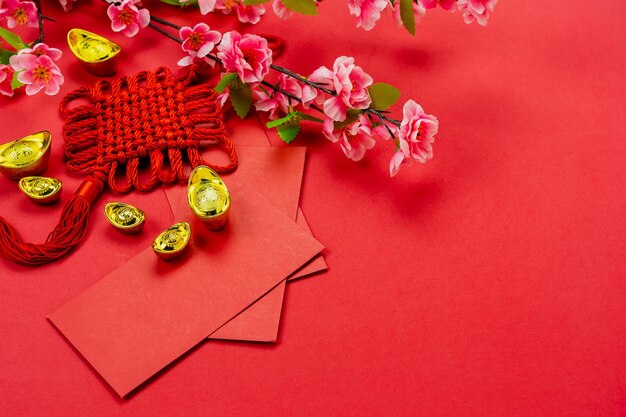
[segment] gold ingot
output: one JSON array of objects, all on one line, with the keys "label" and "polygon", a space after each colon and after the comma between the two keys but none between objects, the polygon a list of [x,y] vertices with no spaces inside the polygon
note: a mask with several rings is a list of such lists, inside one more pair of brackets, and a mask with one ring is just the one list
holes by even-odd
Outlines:
[{"label": "gold ingot", "polygon": [[51,204],[59,200],[60,196],[61,196],[62,184],[60,180],[53,178],[34,176],[20,178],[19,187],[22,192],[34,202],[38,204]]},{"label": "gold ingot", "polygon": [[126,234],[134,234],[139,232],[142,230],[145,223],[145,215],[143,211],[131,205],[119,202],[108,202],[104,208],[104,213],[108,221],[119,231]]},{"label": "gold ingot", "polygon": [[28,176],[37,175],[41,173],[47,168],[50,157],[51,141],[51,134],[47,131],[42,131],[8,143],[0,145],[0,171],[11,179],[16,180]]},{"label": "gold ingot", "polygon": [[67,35],[67,39],[70,49],[81,62],[87,71],[98,76],[109,76],[116,72],[116,57],[122,49],[119,45],[101,36],[82,29],[71,29]]},{"label": "gold ingot", "polygon": [[155,252],[158,257],[166,261],[171,260],[181,255],[188,245],[190,239],[191,233],[190,225],[186,222],[181,222],[175,224],[159,234],[152,244],[153,251]]},{"label": "gold ingot", "polygon": [[211,230],[217,230],[223,227],[227,222],[231,204],[231,199],[230,194],[226,186],[218,174],[209,167],[201,165],[197,167],[191,172],[188,183],[188,202],[189,206],[195,215],[204,222],[207,228]]}]

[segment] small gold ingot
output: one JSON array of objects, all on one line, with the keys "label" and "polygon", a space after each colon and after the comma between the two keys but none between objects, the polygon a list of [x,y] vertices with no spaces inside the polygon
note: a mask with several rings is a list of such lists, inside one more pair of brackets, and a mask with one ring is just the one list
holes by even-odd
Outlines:
[{"label": "small gold ingot", "polygon": [[38,204],[51,204],[59,200],[60,196],[61,196],[62,184],[60,180],[53,178],[34,176],[20,178],[19,187],[22,192],[34,202]]},{"label": "small gold ingot", "polygon": [[98,76],[108,76],[114,74],[116,70],[116,57],[122,49],[119,45],[101,36],[82,29],[71,29],[67,35],[67,39],[70,49],[81,62],[87,71]]},{"label": "small gold ingot", "polygon": [[188,245],[191,233],[190,225],[186,222],[180,222],[168,228],[156,237],[152,244],[153,250],[159,258],[168,261],[173,259],[181,255]]},{"label": "small gold ingot", "polygon": [[145,215],[143,211],[131,205],[119,202],[108,202],[104,208],[104,213],[108,221],[119,231],[126,234],[134,234],[139,232],[142,230],[145,223]]},{"label": "small gold ingot", "polygon": [[37,175],[41,173],[47,168],[50,157],[51,141],[51,134],[47,131],[42,131],[11,142],[0,145],[0,171],[11,179],[16,180],[28,176]]},{"label": "small gold ingot", "polygon": [[188,202],[189,206],[195,215],[204,222],[207,228],[211,230],[217,230],[223,227],[227,222],[231,204],[231,199],[230,194],[226,186],[218,174],[209,167],[200,165],[191,172],[188,183]]}]

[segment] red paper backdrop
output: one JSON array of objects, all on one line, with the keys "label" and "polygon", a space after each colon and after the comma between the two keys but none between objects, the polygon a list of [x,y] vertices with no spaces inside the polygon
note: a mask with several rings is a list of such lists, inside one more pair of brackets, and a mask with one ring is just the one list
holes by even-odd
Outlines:
[{"label": "red paper backdrop", "polygon": [[[0,416],[170,416],[174,415],[267,416],[297,415],[412,416],[626,416],[626,194],[625,87],[626,47],[626,13],[620,0],[596,3],[555,0],[548,2],[501,1],[487,28],[464,25],[460,16],[434,10],[418,27],[415,38],[395,28],[389,16],[371,33],[356,29],[343,0],[322,2],[319,18],[297,16],[286,22],[270,16],[253,31],[278,34],[288,39],[288,51],[279,63],[305,74],[322,64],[330,66],[337,55],[350,55],[377,80],[401,86],[403,99],[414,98],[441,121],[432,163],[403,169],[396,179],[388,179],[387,166],[391,150],[382,144],[357,165],[346,159],[337,147],[314,133],[298,141],[310,147],[301,203],[315,234],[326,246],[330,273],[289,285],[279,341],[276,345],[212,342],[201,345],[127,400],[120,400],[44,318],[50,311],[100,278],[89,274],[89,262],[99,262],[87,241],[72,257],[80,273],[61,276],[48,267],[37,279],[20,277],[20,269],[0,261]],[[75,87],[96,81],[73,61],[64,40],[67,29],[78,26],[104,34],[124,46],[123,74],[175,63],[181,56],[179,46],[148,29],[132,40],[110,32],[102,2],[79,1],[74,11],[65,16],[56,3],[44,0],[45,13],[58,19],[57,23],[46,22],[46,42],[63,48],[66,82],[59,96],[0,98],[0,123],[3,142],[47,127],[56,137],[55,157],[47,174],[67,177],[60,160],[61,122],[56,109],[61,96]],[[14,221],[27,237],[43,239],[61,209],[39,209],[23,202],[8,181],[1,179],[2,208],[19,204],[25,215]],[[192,9],[179,13],[167,6],[146,2],[154,13],[188,25],[201,19]],[[222,29],[234,24],[233,17],[206,17],[207,22]],[[27,219],[46,231],[25,230]],[[105,220],[94,214],[94,231]],[[134,193],[131,202],[149,198]],[[68,191],[79,181],[67,179]]]}]

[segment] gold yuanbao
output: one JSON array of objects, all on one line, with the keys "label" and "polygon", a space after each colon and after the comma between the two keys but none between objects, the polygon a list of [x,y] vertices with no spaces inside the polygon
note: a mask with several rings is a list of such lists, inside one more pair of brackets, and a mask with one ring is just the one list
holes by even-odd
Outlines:
[{"label": "gold yuanbao", "polygon": [[67,37],[68,43],[71,50],[84,66],[87,71],[95,75],[102,76],[112,75],[115,71],[115,58],[122,49],[119,45],[101,36],[82,29],[73,29],[68,32]]},{"label": "gold yuanbao", "polygon": [[60,180],[53,178],[34,176],[20,178],[19,187],[22,192],[34,202],[38,204],[50,204],[58,201],[61,195],[62,185]]},{"label": "gold yuanbao", "polygon": [[231,204],[231,200],[229,192],[226,186],[218,174],[209,167],[201,165],[197,167],[191,172],[188,183],[188,202],[189,206],[195,215],[204,222],[207,227],[211,230],[216,230],[222,228],[227,222]]},{"label": "gold yuanbao", "polygon": [[16,180],[23,177],[37,175],[41,173],[47,168],[50,157],[51,134],[47,131],[42,131],[11,142],[0,145],[0,171],[11,179]]},{"label": "gold yuanbao", "polygon": [[108,221],[117,229],[122,233],[131,234],[137,233],[142,230],[145,223],[145,215],[143,211],[131,205],[119,202],[108,202],[104,208],[104,213]]},{"label": "gold yuanbao", "polygon": [[191,233],[190,225],[186,222],[181,222],[175,224],[159,234],[152,244],[153,250],[159,258],[168,261],[173,259],[181,255],[188,245]]}]

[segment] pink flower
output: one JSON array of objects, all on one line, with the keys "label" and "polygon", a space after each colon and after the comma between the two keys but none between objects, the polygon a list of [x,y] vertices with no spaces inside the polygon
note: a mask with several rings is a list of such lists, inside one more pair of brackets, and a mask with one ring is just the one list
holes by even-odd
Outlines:
[{"label": "pink flower", "polygon": [[34,27],[38,27],[38,16],[36,4],[30,1],[10,0],[4,0],[3,4],[0,3],[0,21],[6,19],[6,24],[9,29],[24,25]]},{"label": "pink flower", "polygon": [[475,21],[484,26],[487,24],[490,14],[493,10],[498,0],[458,0],[458,8],[463,14],[465,23],[469,24]]},{"label": "pink flower", "polygon": [[106,11],[111,21],[111,27],[114,32],[119,32],[128,37],[132,37],[136,35],[140,28],[144,28],[150,23],[150,15],[148,9],[143,9],[139,10],[134,4],[133,0],[123,0],[120,5],[111,4]]},{"label": "pink flower", "polygon": [[219,32],[210,30],[210,27],[204,23],[199,23],[193,28],[185,26],[180,29],[179,34],[180,38],[183,40],[182,47],[183,51],[187,51],[189,55],[181,59],[177,65],[186,66],[191,64],[198,59],[206,62],[213,66],[215,62],[206,57],[214,48],[216,44],[220,41],[221,35]]},{"label": "pink flower", "polygon": [[218,52],[217,56],[222,60],[224,71],[237,73],[242,82],[247,83],[260,82],[267,74],[272,63],[272,52],[269,48],[266,39],[256,35],[250,34],[246,34],[242,35],[236,31],[231,31],[224,34],[221,42],[218,46]]},{"label": "pink flower", "polygon": [[273,0],[272,7],[273,10],[276,15],[282,19],[287,19],[292,16],[293,12],[293,11],[284,6],[284,5],[281,0]]},{"label": "pink flower", "polygon": [[261,17],[266,11],[263,6],[248,6],[241,4],[235,8],[240,22],[245,23],[256,24],[260,21]]},{"label": "pink flower", "polygon": [[435,116],[424,113],[423,108],[413,100],[408,100],[403,107],[403,117],[398,134],[400,149],[404,152],[406,157],[412,157],[420,162],[424,163],[433,157],[432,144],[435,140],[434,137],[438,131],[439,122]]},{"label": "pink flower", "polygon": [[332,119],[326,118],[324,124],[323,132],[326,137],[334,143],[338,142],[345,155],[350,159],[354,161],[360,161],[364,156],[366,151],[372,148],[376,143],[373,137],[373,132],[371,123],[367,115],[361,114],[355,122],[343,128],[338,131],[334,131],[334,123]]},{"label": "pink flower", "polygon": [[27,59],[26,63],[32,62],[32,58],[27,58],[27,56],[31,55],[35,57],[44,56],[49,56],[53,61],[57,61],[62,57],[62,53],[59,49],[50,47],[44,43],[38,43],[32,48],[26,48],[22,49],[15,55],[10,58],[10,62],[17,72],[26,69],[29,65],[20,64],[21,60]]},{"label": "pink flower", "polygon": [[[17,80],[26,85],[26,95],[33,95],[45,88],[45,93],[49,95],[53,95],[57,94],[59,90],[59,86],[63,84],[64,79],[58,67],[53,61],[50,56],[44,55],[37,56],[32,54],[26,54],[19,58],[16,56],[11,57],[11,63],[14,69],[18,72],[21,68],[25,68],[18,73]],[[12,59],[15,58],[15,66]]]},{"label": "pink flower", "polygon": [[13,96],[14,92],[12,86],[12,82],[14,73],[14,69],[10,65],[6,65],[0,64],[0,94],[7,96]]},{"label": "pink flower", "polygon": [[[270,112],[269,118],[273,120],[278,118],[277,110],[280,110],[284,114],[288,114],[290,105],[298,104],[287,96],[279,92],[273,92],[270,97],[266,92],[259,88],[253,90],[253,97],[257,100],[254,104],[257,111]],[[296,80],[281,73],[279,79],[278,85],[280,89],[289,93],[297,97],[301,97],[302,93],[302,87]]]},{"label": "pink flower", "polygon": [[[413,10],[416,24],[420,22],[422,17],[425,15],[425,8],[417,3],[413,3]],[[403,24],[401,17],[400,8],[400,3],[399,1],[395,3],[393,10],[394,19],[395,19],[398,26],[402,26]]]},{"label": "pink flower", "polygon": [[363,27],[364,30],[368,31],[372,29],[380,18],[380,13],[386,8],[389,3],[389,0],[348,0],[348,4],[350,13],[358,18],[357,23],[357,27]]},{"label": "pink flower", "polygon": [[340,56],[334,63],[332,71],[323,66],[319,68],[310,75],[309,80],[317,83],[326,84],[333,87],[337,95],[328,99],[324,103],[324,112],[327,116],[336,121],[343,121],[346,117],[346,113],[348,109],[367,109],[371,103],[371,99],[367,87],[373,83],[372,77],[365,73],[361,67],[355,65],[352,57]]},{"label": "pink flower", "polygon": [[450,11],[454,10],[457,5],[457,0],[417,0],[422,7],[426,9],[430,9],[434,8],[438,5],[444,9]]}]

